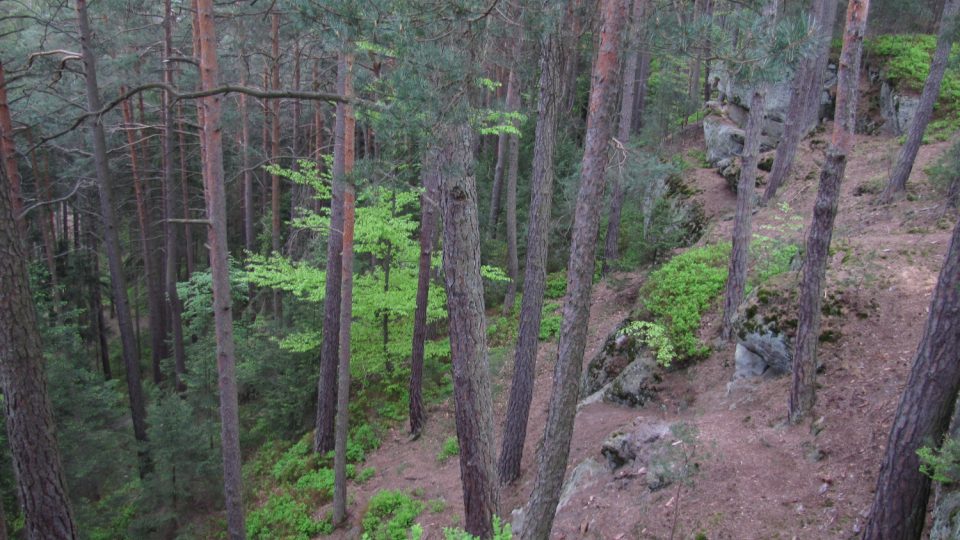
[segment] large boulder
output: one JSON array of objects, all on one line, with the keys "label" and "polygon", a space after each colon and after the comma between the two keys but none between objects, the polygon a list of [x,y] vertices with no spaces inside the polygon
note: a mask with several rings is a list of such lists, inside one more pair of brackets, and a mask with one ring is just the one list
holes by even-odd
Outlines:
[{"label": "large boulder", "polygon": [[601,445],[601,453],[607,460],[607,465],[614,470],[631,463],[638,462],[642,465],[649,463],[662,445],[671,436],[669,426],[665,423],[641,417],[637,417],[630,426],[613,432]]},{"label": "large boulder", "polygon": [[889,81],[884,81],[881,86],[880,99],[880,111],[884,121],[884,128],[890,134],[898,136],[903,135],[916,115],[920,105],[920,96],[900,92]]},{"label": "large boulder", "polygon": [[557,508],[558,511],[565,507],[577,493],[599,481],[599,480],[609,476],[609,470],[605,465],[592,458],[588,458],[575,467],[567,480],[563,485],[559,502]]},{"label": "large boulder", "polygon": [[654,385],[660,380],[658,373],[659,368],[652,353],[648,349],[643,349],[641,354],[630,364],[604,389],[603,400],[612,403],[633,407],[642,407],[655,396],[658,388]]},{"label": "large boulder", "polygon": [[616,378],[632,363],[639,357],[644,346],[633,337],[622,332],[633,320],[628,318],[623,321],[609,334],[600,350],[590,361],[582,376],[580,392],[580,397],[586,397],[597,392]]},{"label": "large boulder", "polygon": [[705,141],[707,152],[707,160],[711,165],[715,165],[722,160],[732,158],[741,154],[743,149],[745,135],[744,131],[731,120],[720,116],[712,115],[706,117],[703,122]]}]

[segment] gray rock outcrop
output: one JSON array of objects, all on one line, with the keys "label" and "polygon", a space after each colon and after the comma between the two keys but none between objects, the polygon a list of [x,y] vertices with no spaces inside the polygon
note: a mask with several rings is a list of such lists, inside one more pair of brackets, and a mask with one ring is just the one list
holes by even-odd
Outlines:
[{"label": "gray rock outcrop", "polygon": [[880,111],[884,121],[884,129],[890,134],[898,136],[905,134],[910,123],[916,115],[920,104],[920,96],[901,92],[888,81],[884,81],[881,86],[880,99]]}]

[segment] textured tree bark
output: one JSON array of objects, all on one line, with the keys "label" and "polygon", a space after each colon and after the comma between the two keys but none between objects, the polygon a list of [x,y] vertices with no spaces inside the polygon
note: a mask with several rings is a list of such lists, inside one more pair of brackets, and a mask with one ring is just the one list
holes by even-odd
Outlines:
[{"label": "textured tree bark", "polygon": [[761,200],[761,204],[765,204],[772,198],[789,175],[803,133],[817,121],[816,114],[811,117],[810,111],[819,111],[823,74],[827,66],[837,9],[837,0],[816,0],[812,10],[814,24],[818,26],[818,43],[815,55],[805,59],[801,62],[793,82],[783,135],[778,146],[772,170],[767,179],[767,186]]},{"label": "textured tree bark", "polygon": [[[168,356],[166,344],[166,326],[163,313],[162,273],[158,273],[156,251],[154,246],[151,214],[140,173],[139,156],[137,138],[130,99],[122,102],[122,112],[126,126],[125,130],[131,165],[131,173],[134,187],[139,229],[138,233],[144,273],[144,280],[147,286],[148,320],[150,327],[152,371],[154,383],[159,385],[162,380],[161,359]],[[126,88],[122,85],[120,89],[121,94],[126,93]]]},{"label": "textured tree bark", "polygon": [[[331,204],[331,222],[327,248],[327,264],[325,292],[323,339],[321,347],[320,370],[314,449],[318,452],[327,452],[334,449],[335,437],[335,417],[338,398],[337,381],[338,370],[342,271],[341,256],[343,249],[344,199],[345,179],[353,170],[355,154],[355,120],[352,107],[344,103],[338,103],[334,137],[333,186]],[[352,83],[345,66],[338,70],[337,88],[343,95],[348,89],[352,92]]]},{"label": "textured tree bark", "polygon": [[498,226],[501,210],[504,172],[508,158],[508,136],[505,132],[498,135],[497,156],[497,160],[495,165],[493,182],[491,192],[491,197],[489,215],[487,222],[488,237],[494,240],[497,236]]},{"label": "textured tree bark", "polygon": [[[515,134],[508,134],[508,165],[506,175],[507,180],[506,191],[506,221],[507,259],[507,273],[510,280],[505,296],[503,307],[503,312],[506,317],[512,312],[515,304],[517,289],[517,280],[519,272],[517,230],[517,187],[519,160],[519,137]],[[506,106],[508,112],[514,112],[520,110],[520,85],[515,69],[511,69],[508,79]]]},{"label": "textured tree bark", "polygon": [[[186,372],[186,364],[182,320],[182,306],[177,289],[178,240],[177,227],[173,220],[176,216],[176,187],[174,167],[174,116],[172,96],[166,91],[163,95],[162,110],[164,126],[163,143],[164,232],[165,246],[165,281],[166,297],[174,356],[175,386],[178,391],[186,390],[183,376]],[[164,0],[164,58],[173,57],[173,44],[172,35],[175,16],[172,7],[172,0]],[[174,81],[173,63],[167,63],[167,67],[164,71],[164,80],[172,86]]]},{"label": "textured tree bark", "polygon": [[[177,103],[177,121],[178,143],[180,162],[180,177],[182,206],[181,211],[181,215],[183,219],[190,219],[189,192],[189,179],[187,166],[185,133],[183,125],[183,112],[181,102]],[[190,225],[185,223],[183,227],[184,239],[184,248],[186,263],[186,269],[185,280],[189,280],[193,272],[195,263],[194,259],[193,236],[191,230]]]},{"label": "textured tree bark", "polygon": [[960,221],[955,228],[931,303],[925,330],[917,351],[912,369],[894,419],[880,471],[871,511],[864,532],[863,539],[913,539],[922,537],[931,479],[920,472],[917,450],[924,446],[939,444],[948,428],[960,385]]},{"label": "textured tree bark", "polygon": [[[624,64],[620,113],[617,137],[620,143],[626,147],[630,138],[635,102],[634,94],[636,74],[639,60],[639,52],[636,48],[636,36],[645,5],[645,0],[632,0],[632,19],[628,26],[625,49],[629,51]],[[621,174],[613,174],[609,210],[602,270],[603,276],[608,273],[613,262],[619,260],[619,239],[624,195]],[[691,78],[695,66],[697,73],[695,77],[699,78],[699,58],[691,67]]]},{"label": "textured tree bark", "polygon": [[742,155],[742,164],[737,189],[737,201],[731,252],[726,288],[721,335],[723,339],[728,340],[732,338],[733,323],[738,309],[745,293],[749,260],[749,255],[753,201],[756,184],[756,175],[765,105],[765,89],[757,88],[751,97],[750,109],[745,132],[745,143]]},{"label": "textured tree bark", "polygon": [[[241,137],[241,149],[243,188],[243,204],[244,248],[248,253],[253,253],[255,248],[254,223],[254,211],[253,176],[250,163],[249,148],[250,143],[249,118],[246,94],[240,94]],[[247,72],[246,67],[241,75],[241,84],[246,84]]]},{"label": "textured tree bark", "polygon": [[10,174],[0,174],[0,385],[3,395],[7,435],[16,481],[17,496],[24,513],[24,529],[28,539],[76,539],[80,536],[72,514],[64,473],[59,453],[44,373],[43,354],[26,264],[27,258],[12,202]]},{"label": "textured tree bark", "polygon": [[589,310],[601,205],[605,181],[604,171],[608,161],[607,147],[612,133],[611,123],[612,107],[616,95],[619,37],[626,14],[624,2],[620,0],[603,0],[600,5],[601,15],[598,55],[593,64],[584,155],[582,160],[580,185],[575,214],[568,267],[568,285],[563,315],[553,387],[542,447],[537,459],[537,473],[521,536],[522,540],[541,540],[549,537],[567,466],[578,396],[578,389],[589,319]]},{"label": "textured tree bark", "polygon": [[[221,424],[221,438],[228,537],[232,540],[241,540],[245,537],[240,445],[239,436],[238,398],[236,385],[232,306],[229,271],[226,220],[226,193],[224,180],[221,118],[221,95],[211,95],[200,100],[203,113],[202,134],[204,142],[203,171],[208,221],[208,239],[213,298]],[[214,20],[213,0],[197,0],[199,29],[201,86],[205,89],[215,88],[218,83],[218,66]]]},{"label": "textured tree bark", "polygon": [[[136,340],[127,293],[126,279],[123,273],[121,253],[113,200],[113,187],[112,174],[109,167],[104,129],[98,117],[92,116],[91,120],[94,148],[94,159],[97,178],[103,240],[106,248],[113,295],[113,304],[116,312],[121,341],[134,434],[142,449],[147,439],[145,401],[142,386]],[[87,12],[86,0],[76,0],[82,54],[86,77],[86,92],[88,111],[97,111],[102,107],[97,80],[95,57],[90,46],[90,30]],[[145,449],[140,451],[140,476],[144,476],[150,469],[150,461]]]},{"label": "textured tree bark", "polygon": [[[281,228],[280,209],[281,187],[279,175],[271,174],[271,246],[273,255],[278,257],[281,253]],[[275,91],[280,89],[280,71],[279,30],[280,14],[273,11],[271,19],[271,40],[272,46],[271,85]],[[280,152],[280,99],[275,99],[271,101],[272,129],[270,153],[272,164],[279,166]],[[280,289],[274,289],[272,296],[272,310],[278,324],[282,326],[282,303]]]},{"label": "textured tree bark", "polygon": [[410,434],[416,438],[421,434],[424,423],[424,409],[422,399],[422,377],[425,345],[427,332],[427,312],[431,274],[431,260],[434,248],[437,225],[437,208],[440,202],[438,161],[437,148],[432,145],[425,154],[421,174],[424,191],[421,197],[420,250],[418,268],[418,279],[411,359],[411,370],[409,390],[409,404]]},{"label": "textured tree bark", "polygon": [[480,273],[480,234],[473,157],[473,134],[468,124],[441,127],[439,139],[444,145],[439,156],[441,207],[443,215],[443,265],[446,283],[449,327],[453,373],[456,429],[460,448],[460,467],[465,509],[465,530],[469,533],[486,539],[492,534],[492,518],[498,511],[499,502],[498,485],[494,464],[492,406],[482,279]]},{"label": "textured tree bark", "polygon": [[815,405],[816,357],[819,334],[821,298],[834,222],[839,200],[840,188],[849,154],[854,147],[859,74],[863,39],[870,0],[851,0],[848,7],[839,69],[836,111],[833,136],[822,171],[811,224],[808,234],[799,304],[798,325],[793,366],[793,377],[789,405],[789,420],[797,424]]},{"label": "textured tree bark", "polygon": [[[346,480],[346,448],[348,433],[348,415],[350,376],[349,368],[352,307],[353,265],[353,243],[355,216],[355,192],[352,183],[348,181],[344,191],[344,212],[342,265],[341,278],[341,316],[339,342],[340,355],[338,369],[338,378],[335,447],[333,513],[332,521],[335,526],[343,525],[347,517],[346,508],[347,491]],[[348,65],[352,64],[352,58],[347,60]]]},{"label": "textured tree bark", "polygon": [[960,0],[946,0],[940,19],[940,29],[928,76],[925,82],[917,112],[910,126],[906,141],[902,147],[887,186],[880,198],[881,202],[887,203],[906,191],[906,185],[922,142],[924,133],[932,115],[940,90],[942,80],[949,62],[949,58],[956,31],[955,22],[957,14],[960,9]]},{"label": "textured tree bark", "polygon": [[501,485],[519,478],[534,383],[535,367],[543,305],[554,177],[554,151],[556,144],[558,120],[568,78],[564,70],[568,65],[566,58],[571,52],[571,42],[569,2],[563,2],[557,9],[568,9],[563,25],[552,30],[541,45],[540,72],[537,120],[534,148],[530,211],[526,249],[526,259],[517,346],[515,352],[514,370],[498,466]]},{"label": "textured tree bark", "polygon": [[0,158],[2,158],[2,166],[6,172],[8,178],[13,214],[20,231],[26,233],[26,227],[22,215],[23,210],[22,181],[19,171],[16,158],[11,115],[8,103],[3,63],[0,61]]}]

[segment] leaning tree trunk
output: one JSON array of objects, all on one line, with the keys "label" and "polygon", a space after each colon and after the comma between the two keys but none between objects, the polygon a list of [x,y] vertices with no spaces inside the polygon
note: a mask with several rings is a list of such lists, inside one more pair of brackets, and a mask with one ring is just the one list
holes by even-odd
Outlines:
[{"label": "leaning tree trunk", "polygon": [[913,539],[921,537],[930,489],[930,479],[920,471],[917,450],[925,446],[939,446],[948,426],[960,385],[960,221],[955,228],[931,303],[925,330],[916,354],[913,367],[894,419],[880,471],[873,503],[864,534],[864,539]]},{"label": "leaning tree trunk", "polygon": [[429,300],[429,291],[431,275],[431,263],[437,226],[437,208],[439,204],[439,181],[437,146],[431,146],[425,154],[421,175],[424,191],[421,196],[420,248],[416,300],[411,358],[411,370],[409,390],[409,408],[410,432],[413,437],[420,437],[424,423],[424,410],[422,398],[422,378],[427,328],[427,311]]},{"label": "leaning tree trunk", "polygon": [[[200,100],[203,111],[202,135],[204,142],[203,171],[208,221],[208,237],[210,265],[212,283],[221,425],[221,438],[225,497],[227,512],[227,532],[231,540],[239,540],[245,538],[238,409],[238,399],[235,368],[232,303],[229,271],[226,218],[226,193],[224,180],[221,115],[221,95],[211,95]],[[218,66],[214,20],[213,0],[197,0],[200,46],[201,87],[207,91],[218,85]]]},{"label": "leaning tree trunk", "polygon": [[512,482],[519,477],[533,391],[536,358],[543,307],[554,176],[554,151],[556,144],[559,113],[563,105],[564,87],[569,79],[564,69],[568,64],[565,57],[571,53],[571,34],[567,25],[571,16],[569,9],[561,4],[558,9],[568,9],[562,26],[552,30],[541,47],[539,93],[531,185],[531,194],[524,280],[524,292],[521,302],[519,329],[515,355],[514,369],[498,466],[501,484]]},{"label": "leaning tree trunk", "polygon": [[[104,129],[99,115],[92,115],[91,120],[94,149],[94,159],[97,177],[103,239],[106,249],[113,294],[113,304],[116,312],[121,341],[134,435],[141,449],[145,447],[147,439],[145,398],[143,393],[136,339],[128,298],[126,280],[123,272],[119,238],[113,200],[113,189],[112,174],[109,167]],[[83,60],[86,77],[86,88],[88,111],[99,111],[102,105],[97,81],[96,64],[90,44],[90,31],[87,13],[86,0],[76,0],[76,7]],[[141,478],[150,470],[149,458],[146,450],[139,450]]]},{"label": "leaning tree trunk", "polygon": [[726,340],[731,340],[735,316],[745,293],[748,269],[753,200],[756,186],[756,175],[765,105],[765,89],[759,88],[753,91],[750,104],[750,109],[745,132],[745,142],[742,157],[742,165],[737,187],[737,201],[732,242],[732,247],[727,280],[721,336]]},{"label": "leaning tree trunk", "polygon": [[[339,350],[341,295],[341,255],[343,247],[344,199],[345,177],[353,171],[355,146],[355,120],[351,106],[338,101],[334,134],[334,159],[332,175],[333,184],[332,189],[330,225],[327,247],[327,260],[323,330],[318,387],[318,398],[314,444],[314,451],[324,453],[334,449],[335,437],[335,419],[337,404],[337,382]],[[345,68],[338,71],[337,89],[343,95],[348,83]]]},{"label": "leaning tree trunk", "polygon": [[24,513],[24,527],[27,539],[79,539],[79,533],[72,514],[67,488],[56,439],[51,405],[48,396],[43,364],[43,353],[32,296],[29,287],[26,250],[23,245],[16,211],[12,203],[10,174],[0,174],[0,251],[3,255],[0,259],[0,387],[2,391],[8,441],[16,480],[17,496]]},{"label": "leaning tree trunk", "polygon": [[947,67],[956,29],[955,22],[960,5],[960,0],[946,0],[940,20],[940,28],[936,47],[929,70],[929,75],[925,82],[917,112],[910,126],[907,138],[899,154],[898,159],[888,184],[880,198],[882,202],[889,202],[904,192],[927,126],[932,116],[934,106],[940,93],[941,84]]},{"label": "leaning tree trunk", "polygon": [[[508,134],[508,163],[506,193],[506,221],[507,259],[507,274],[510,279],[503,304],[503,315],[508,316],[512,313],[515,304],[517,289],[517,280],[519,272],[517,237],[517,186],[519,159],[519,137],[515,134]],[[508,113],[520,110],[520,85],[515,69],[511,69],[509,79],[506,103]]]},{"label": "leaning tree trunk", "polygon": [[815,400],[816,370],[817,366],[816,349],[819,335],[821,298],[834,222],[838,205],[841,185],[848,157],[854,146],[859,75],[863,40],[870,0],[851,0],[848,8],[842,50],[839,64],[836,115],[832,140],[822,171],[806,246],[803,277],[801,283],[797,333],[793,366],[793,377],[789,405],[789,419],[796,424],[812,410]]},{"label": "leaning tree trunk", "polygon": [[492,518],[498,511],[498,485],[494,463],[492,405],[482,280],[480,273],[480,234],[473,157],[473,135],[467,123],[443,129],[440,138],[444,145],[440,153],[441,203],[443,218],[443,265],[446,281],[449,328],[453,374],[456,428],[460,449],[460,467],[465,509],[465,531],[481,538],[490,538],[492,531]]},{"label": "leaning tree trunk", "polygon": [[816,121],[816,116],[811,117],[810,110],[817,111],[820,104],[823,74],[827,65],[837,9],[837,0],[817,0],[813,9],[814,24],[819,27],[816,54],[802,61],[793,82],[790,101],[785,119],[784,132],[778,145],[772,169],[767,179],[767,186],[761,200],[761,204],[766,204],[776,193],[789,174],[803,133]]},{"label": "leaning tree trunk", "polygon": [[611,126],[612,106],[616,92],[619,40],[621,28],[626,17],[624,3],[620,0],[602,0],[598,56],[593,65],[584,154],[582,161],[580,187],[577,201],[568,268],[568,283],[552,392],[541,452],[537,459],[537,473],[521,538],[525,540],[541,540],[549,537],[567,466],[578,396],[578,388],[589,321],[589,311],[602,197],[605,183],[605,170],[608,159],[607,149],[612,132]]},{"label": "leaning tree trunk", "polygon": [[[620,114],[617,137],[624,152],[628,152],[628,146],[634,114],[635,101],[634,96],[636,74],[639,60],[639,50],[629,50],[637,45],[635,41],[645,0],[633,0],[632,11],[632,19],[628,31],[628,37],[625,45],[629,52],[625,62],[622,86]],[[606,275],[609,271],[612,263],[619,259],[619,249],[621,218],[624,199],[624,189],[621,170],[611,176],[612,181],[609,212],[602,269],[602,274]],[[694,65],[699,74],[699,59],[691,63],[691,77],[693,77]]]}]

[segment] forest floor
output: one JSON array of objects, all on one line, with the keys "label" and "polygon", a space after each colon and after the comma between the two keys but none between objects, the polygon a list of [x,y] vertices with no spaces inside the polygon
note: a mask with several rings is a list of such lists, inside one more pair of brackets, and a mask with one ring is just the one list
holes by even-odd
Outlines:
[{"label": "forest floor", "polygon": [[[568,472],[589,457],[604,462],[599,450],[607,436],[637,419],[695,426],[699,436],[685,447],[699,470],[685,481],[652,492],[639,471],[622,470],[605,474],[578,490],[556,517],[552,538],[642,539],[653,538],[853,538],[865,521],[891,420],[925,322],[928,305],[956,216],[945,212],[940,196],[930,187],[923,170],[948,148],[945,142],[922,147],[911,181],[909,199],[881,207],[874,202],[899,149],[894,138],[861,136],[847,169],[827,277],[827,290],[841,293],[846,301],[871,307],[866,318],[850,316],[840,321],[841,338],[820,346],[819,358],[823,365],[815,412],[809,420],[795,427],[785,423],[790,376],[732,385],[734,346],[717,342],[717,313],[708,314],[700,337],[715,347],[712,356],[698,364],[665,373],[657,399],[639,410],[598,402],[578,410]],[[443,538],[442,527],[462,524],[463,507],[457,457],[440,464],[437,458],[444,440],[455,434],[451,400],[430,410],[427,427],[420,440],[408,441],[404,424],[393,427],[364,465],[376,467],[376,476],[350,493],[355,528],[337,533],[336,538],[359,538],[359,519],[370,496],[382,489],[403,489],[428,503],[418,520],[428,539]],[[823,150],[823,135],[804,141],[794,173],[774,203],[754,214],[754,232],[783,241],[801,242],[812,211]],[[520,480],[501,492],[501,511],[506,518],[528,498],[535,474],[535,448],[541,436],[551,389],[556,342],[540,343],[534,398]],[[608,335],[635,305],[643,273],[614,274],[595,286],[585,362],[594,356]],[[729,239],[735,202],[723,178],[710,169],[690,169],[686,173],[699,192],[710,222],[701,244]],[[512,350],[494,372],[495,428],[499,440],[512,371]],[[702,139],[686,141],[686,149],[702,149]]]}]

